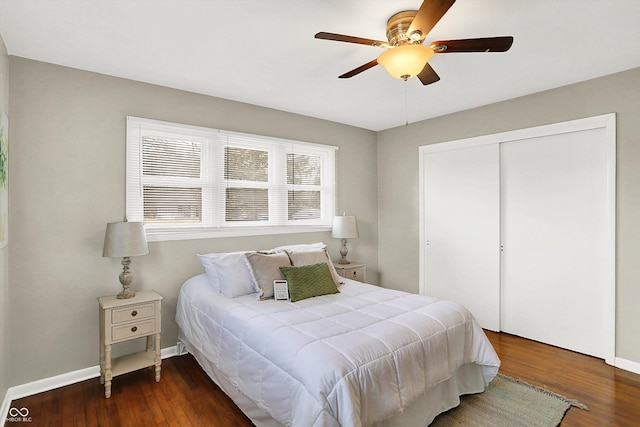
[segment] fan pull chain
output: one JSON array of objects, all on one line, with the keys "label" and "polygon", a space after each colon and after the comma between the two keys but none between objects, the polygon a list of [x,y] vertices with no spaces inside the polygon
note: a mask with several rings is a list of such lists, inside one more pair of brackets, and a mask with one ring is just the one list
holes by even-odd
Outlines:
[{"label": "fan pull chain", "polygon": [[405,104],[405,126],[409,125],[408,124],[408,100],[407,87],[406,80],[404,86]]}]

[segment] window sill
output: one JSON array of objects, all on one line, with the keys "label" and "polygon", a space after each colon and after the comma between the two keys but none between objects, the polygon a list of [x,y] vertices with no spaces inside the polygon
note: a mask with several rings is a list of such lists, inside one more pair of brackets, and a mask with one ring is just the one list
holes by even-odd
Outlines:
[{"label": "window sill", "polygon": [[175,229],[171,230],[165,229],[146,229],[147,240],[150,242],[201,239],[221,238],[264,235],[321,232],[331,231],[331,226],[295,226],[293,227],[251,227],[232,229]]}]

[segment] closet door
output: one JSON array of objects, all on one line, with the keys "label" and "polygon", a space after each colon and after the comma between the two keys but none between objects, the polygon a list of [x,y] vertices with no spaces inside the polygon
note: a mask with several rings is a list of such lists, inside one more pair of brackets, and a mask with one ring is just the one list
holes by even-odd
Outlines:
[{"label": "closet door", "polygon": [[492,144],[444,151],[422,153],[422,174],[424,235],[422,241],[422,281],[421,294],[457,302],[468,308],[474,315],[482,327],[497,331],[500,326],[500,260],[499,245],[500,210],[499,203],[500,180],[499,144]]},{"label": "closet door", "polygon": [[604,357],[606,353],[604,332],[608,321],[604,307],[608,296],[605,284],[609,280],[607,262],[611,255],[607,243],[607,208],[610,204],[607,197],[607,154],[603,128],[501,143],[502,171],[502,241],[504,248],[502,255],[502,313],[501,326],[503,331],[598,357]]}]

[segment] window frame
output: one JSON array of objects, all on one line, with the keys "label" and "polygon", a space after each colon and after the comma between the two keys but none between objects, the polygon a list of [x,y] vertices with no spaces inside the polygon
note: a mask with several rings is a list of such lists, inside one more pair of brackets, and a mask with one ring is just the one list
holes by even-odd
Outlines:
[{"label": "window frame", "polygon": [[[142,139],[146,134],[161,137],[193,140],[202,144],[201,171],[200,178],[182,178],[169,181],[177,182],[181,181],[202,189],[202,224],[169,225],[145,224],[148,241],[163,241],[226,237],[329,231],[337,208],[337,147],[333,146],[229,131],[127,116],[126,131],[126,214],[129,221],[144,221],[143,186],[163,181],[162,177],[149,177],[142,174]],[[269,221],[251,221],[235,224],[225,219],[225,206],[217,204],[211,208],[204,208],[212,201],[224,201],[228,183],[224,176],[224,149],[229,146],[269,151],[269,181],[252,186],[242,181],[241,186],[248,188],[264,187],[269,189]],[[289,153],[319,156],[321,176],[320,186],[308,186],[297,184],[287,184],[287,157]],[[288,220],[288,191],[292,188],[299,191],[308,188],[321,191],[321,218],[317,220]],[[282,202],[284,196],[284,210],[273,207],[272,202]],[[277,213],[273,218],[272,211]]]}]

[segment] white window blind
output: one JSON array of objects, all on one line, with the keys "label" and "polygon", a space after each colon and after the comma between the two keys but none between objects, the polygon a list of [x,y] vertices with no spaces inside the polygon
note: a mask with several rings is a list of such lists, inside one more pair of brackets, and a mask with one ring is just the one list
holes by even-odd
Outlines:
[{"label": "white window blind", "polygon": [[202,144],[194,141],[182,140],[175,138],[163,138],[151,136],[142,136],[143,216],[145,222],[150,225],[155,224],[202,224],[202,189],[200,183]]},{"label": "white window blind", "polygon": [[127,117],[127,216],[129,220],[143,221],[150,240],[163,240],[204,237],[309,231],[330,228],[336,209],[336,147],[178,124]]}]

